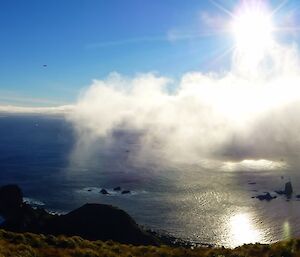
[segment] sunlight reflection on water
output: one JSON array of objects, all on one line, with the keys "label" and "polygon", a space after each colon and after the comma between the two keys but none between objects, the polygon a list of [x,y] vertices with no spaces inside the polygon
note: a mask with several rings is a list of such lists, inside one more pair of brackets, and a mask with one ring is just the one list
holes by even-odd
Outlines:
[{"label": "sunlight reflection on water", "polygon": [[226,162],[224,163],[222,169],[228,171],[239,171],[246,170],[244,171],[255,170],[276,170],[288,167],[286,163],[282,161],[278,162],[273,161],[269,160],[261,159],[259,160],[245,160],[238,162]]},{"label": "sunlight reflection on water", "polygon": [[291,239],[291,227],[289,222],[287,220],[285,223],[284,221],[283,228],[283,239],[286,240]]},{"label": "sunlight reflection on water", "polygon": [[261,233],[256,227],[251,216],[252,215],[250,215],[246,213],[240,213],[235,215],[230,218],[228,224],[230,233],[229,238],[229,242],[228,242],[232,247],[247,243],[253,243],[260,242],[262,239]]}]

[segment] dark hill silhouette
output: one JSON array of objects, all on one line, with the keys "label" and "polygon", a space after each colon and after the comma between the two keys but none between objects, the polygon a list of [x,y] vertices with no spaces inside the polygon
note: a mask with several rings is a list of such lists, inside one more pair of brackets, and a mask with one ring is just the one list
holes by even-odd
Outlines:
[{"label": "dark hill silhouette", "polygon": [[42,209],[35,209],[23,202],[23,195],[21,189],[16,185],[7,185],[0,188],[0,214],[5,219],[4,223],[0,225],[0,228],[18,232],[29,232],[46,234],[71,236],[76,235],[91,240],[101,240],[105,241],[109,240],[136,245],[157,245],[158,239],[142,230],[130,216],[124,211],[110,205],[98,204],[87,204],[64,215],[53,215]]},{"label": "dark hill silhouette", "polygon": [[141,230],[132,218],[124,211],[110,205],[98,204],[85,204],[85,205],[65,215],[57,216],[48,222],[46,228],[47,233],[56,235],[59,234],[64,234],[69,236],[74,235],[79,235],[84,238],[91,240],[104,240],[102,241],[112,240],[123,243],[146,244],[155,244],[155,240]]}]

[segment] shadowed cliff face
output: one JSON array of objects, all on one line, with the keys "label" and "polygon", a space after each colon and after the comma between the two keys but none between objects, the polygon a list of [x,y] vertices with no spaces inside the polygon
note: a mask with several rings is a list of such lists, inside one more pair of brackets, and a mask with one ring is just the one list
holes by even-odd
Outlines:
[{"label": "shadowed cliff face", "polygon": [[16,212],[22,207],[23,199],[23,195],[21,190],[18,186],[14,185],[8,185],[0,188],[0,212],[2,216],[6,219],[10,218]]},{"label": "shadowed cliff face", "polygon": [[12,230],[16,230],[21,226],[20,221],[22,219],[22,215],[20,211],[22,209],[23,201],[23,195],[21,190],[18,186],[14,185],[8,185],[0,188],[0,215],[4,218],[4,222],[1,226],[10,226]]},{"label": "shadowed cliff face", "polygon": [[128,243],[138,245],[142,245],[157,244],[157,240],[152,236],[141,230],[132,218],[124,211],[109,205],[99,204],[87,204],[65,215],[53,215],[48,213],[43,209],[35,209],[23,202],[22,191],[17,185],[8,185],[0,188],[0,215],[4,217],[5,221],[0,227],[9,230],[20,232],[28,232],[58,235],[80,236],[87,239],[94,240],[102,240],[104,241],[111,240],[123,243]]}]

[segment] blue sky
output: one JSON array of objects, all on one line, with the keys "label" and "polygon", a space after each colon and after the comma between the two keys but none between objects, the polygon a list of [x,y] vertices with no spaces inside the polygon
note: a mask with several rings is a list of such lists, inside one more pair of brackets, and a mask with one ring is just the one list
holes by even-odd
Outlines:
[{"label": "blue sky", "polygon": [[[198,0],[45,0],[1,0],[0,5],[0,104],[43,106],[65,104],[74,102],[80,90],[90,84],[91,80],[104,78],[111,72],[115,71],[129,76],[143,72],[152,72],[178,79],[182,73],[197,70],[205,72],[210,71],[217,71],[229,69],[230,54],[219,57],[233,44],[231,36],[226,34],[219,25],[230,18],[226,13],[221,11],[212,1]],[[283,9],[291,11],[297,18],[297,1],[289,1]],[[219,0],[218,3],[231,11],[239,1],[225,1]],[[275,0],[270,3],[275,6],[283,1]]]}]

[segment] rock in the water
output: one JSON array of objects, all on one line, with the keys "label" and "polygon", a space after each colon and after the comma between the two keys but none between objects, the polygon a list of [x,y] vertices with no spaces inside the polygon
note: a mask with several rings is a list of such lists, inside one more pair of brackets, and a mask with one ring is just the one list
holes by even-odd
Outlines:
[{"label": "rock in the water", "polygon": [[261,201],[263,200],[270,201],[278,197],[276,196],[270,196],[272,195],[268,192],[264,195],[259,195],[255,197]]},{"label": "rock in the water", "polygon": [[116,187],[112,190],[117,191],[121,191],[121,187],[119,186],[117,187]]},{"label": "rock in the water", "polygon": [[123,189],[122,194],[130,194],[132,192],[129,190],[124,190]]},{"label": "rock in the water", "polygon": [[101,188],[100,193],[105,195],[109,194],[107,190],[106,189],[102,189]]},{"label": "rock in the water", "polygon": [[286,193],[284,191],[280,190],[275,190],[276,193],[280,195],[284,195]]},{"label": "rock in the water", "polygon": [[293,192],[292,182],[291,184],[291,182],[287,182],[285,185],[285,189],[284,190],[280,190],[274,191],[278,194],[281,195],[285,195],[289,198],[290,198]]},{"label": "rock in the water", "polygon": [[293,190],[292,183],[291,182],[287,182],[285,185],[285,187],[284,191],[287,196],[291,196],[292,192],[293,194]]}]

